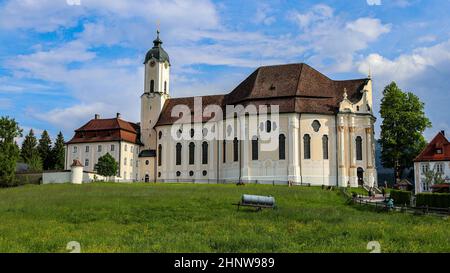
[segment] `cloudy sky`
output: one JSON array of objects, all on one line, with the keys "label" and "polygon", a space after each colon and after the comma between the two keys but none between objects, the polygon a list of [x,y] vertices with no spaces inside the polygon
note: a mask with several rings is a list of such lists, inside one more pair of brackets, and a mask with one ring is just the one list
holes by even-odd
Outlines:
[{"label": "cloudy sky", "polygon": [[403,90],[414,92],[426,103],[426,112],[434,126],[425,133],[428,140],[440,130],[450,131],[450,35],[450,0],[275,0],[271,1],[251,0],[241,1],[171,0],[0,0],[0,114],[14,117],[26,131],[33,127],[38,133],[47,128],[53,137],[61,129],[68,140],[74,131],[97,113],[104,117],[111,117],[120,111],[126,120],[139,122],[139,98],[143,89],[143,59],[155,36],[156,27],[159,22],[164,47],[172,59],[171,95],[175,97],[224,93],[229,91],[260,65],[305,62],[334,79],[365,78],[371,66],[375,91],[374,98],[377,117],[382,88],[391,81],[396,81]]}]

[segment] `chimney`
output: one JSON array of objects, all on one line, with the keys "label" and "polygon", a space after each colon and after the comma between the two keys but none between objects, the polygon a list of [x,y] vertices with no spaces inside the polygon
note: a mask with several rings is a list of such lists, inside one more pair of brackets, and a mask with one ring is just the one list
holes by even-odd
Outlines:
[{"label": "chimney", "polygon": [[121,118],[121,114],[120,113],[116,113],[116,117],[117,119]]},{"label": "chimney", "polygon": [[441,130],[441,132],[445,137],[445,130]]},{"label": "chimney", "polygon": [[99,114],[95,114],[95,116],[94,116],[96,120],[99,119],[100,119],[100,115]]}]

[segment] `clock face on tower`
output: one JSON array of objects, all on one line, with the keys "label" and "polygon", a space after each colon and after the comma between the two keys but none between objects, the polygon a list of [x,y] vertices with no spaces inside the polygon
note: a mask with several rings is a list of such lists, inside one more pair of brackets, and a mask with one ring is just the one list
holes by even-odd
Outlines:
[{"label": "clock face on tower", "polygon": [[151,61],[150,64],[151,67],[153,67],[157,64],[156,63],[155,61]]}]

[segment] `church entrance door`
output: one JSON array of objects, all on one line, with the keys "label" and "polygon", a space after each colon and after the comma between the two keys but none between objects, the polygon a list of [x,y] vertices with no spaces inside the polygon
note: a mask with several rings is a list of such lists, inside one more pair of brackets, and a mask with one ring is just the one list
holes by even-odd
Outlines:
[{"label": "church entrance door", "polygon": [[364,171],[360,166],[357,170],[358,184],[358,185],[362,186],[364,183]]},{"label": "church entrance door", "polygon": [[147,173],[145,176],[145,182],[149,182],[149,176]]}]

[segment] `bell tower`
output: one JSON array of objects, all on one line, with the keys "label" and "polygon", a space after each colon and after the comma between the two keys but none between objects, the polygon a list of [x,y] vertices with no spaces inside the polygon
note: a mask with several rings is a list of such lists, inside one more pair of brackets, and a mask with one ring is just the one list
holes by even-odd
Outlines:
[{"label": "bell tower", "polygon": [[170,98],[170,62],[168,54],[162,47],[162,42],[159,36],[160,33],[158,29],[156,38],[153,42],[153,47],[146,53],[144,64],[145,68],[144,87],[144,92],[141,96],[141,141],[144,145],[144,149],[155,150],[156,148],[156,133],[154,127],[158,120],[165,102],[166,100]]}]

